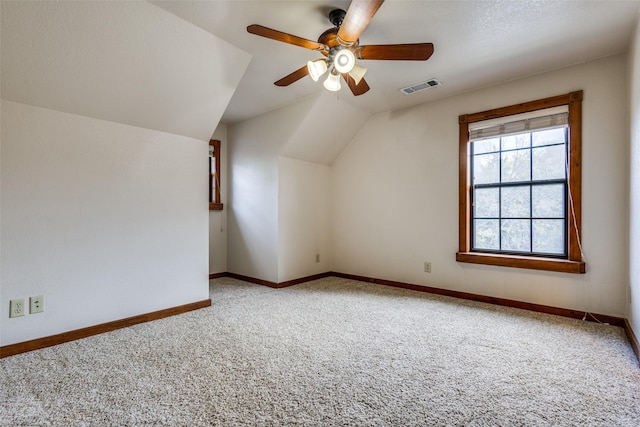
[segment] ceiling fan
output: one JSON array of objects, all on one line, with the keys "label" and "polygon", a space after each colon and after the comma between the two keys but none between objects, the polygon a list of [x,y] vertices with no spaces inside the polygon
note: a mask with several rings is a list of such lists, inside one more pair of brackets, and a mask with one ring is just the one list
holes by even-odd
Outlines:
[{"label": "ceiling fan", "polygon": [[247,31],[253,34],[320,52],[326,58],[310,61],[304,66],[275,82],[276,86],[287,86],[308,75],[316,82],[325,72],[329,73],[323,85],[327,90],[336,91],[340,90],[340,75],[355,96],[362,95],[370,89],[363,77],[367,69],[356,64],[356,60],[401,60],[424,61],[430,58],[434,50],[433,43],[388,44],[384,45],[359,45],[359,38],[381,5],[384,0],[353,0],[346,12],[341,9],[332,10],[329,15],[329,20],[334,26],[320,35],[317,42],[255,24],[247,27]]}]

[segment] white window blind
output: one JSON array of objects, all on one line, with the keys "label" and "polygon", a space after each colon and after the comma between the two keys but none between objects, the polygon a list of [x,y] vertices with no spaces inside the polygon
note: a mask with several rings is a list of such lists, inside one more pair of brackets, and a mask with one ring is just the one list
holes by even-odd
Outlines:
[{"label": "white window blind", "polygon": [[568,125],[568,108],[564,106],[541,110],[529,113],[511,116],[471,123],[469,125],[470,140],[473,141],[511,135],[543,129],[559,127],[563,127]]}]

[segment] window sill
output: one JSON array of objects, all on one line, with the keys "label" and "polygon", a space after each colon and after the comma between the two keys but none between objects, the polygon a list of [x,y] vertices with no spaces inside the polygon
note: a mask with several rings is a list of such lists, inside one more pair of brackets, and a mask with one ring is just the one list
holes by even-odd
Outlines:
[{"label": "window sill", "polygon": [[508,255],[479,253],[473,252],[456,252],[456,261],[461,262],[509,267],[550,271],[579,274],[584,274],[586,271],[586,264],[581,261],[574,261],[562,259]]},{"label": "window sill", "polygon": [[223,203],[209,203],[209,210],[212,211],[219,211],[223,210]]}]

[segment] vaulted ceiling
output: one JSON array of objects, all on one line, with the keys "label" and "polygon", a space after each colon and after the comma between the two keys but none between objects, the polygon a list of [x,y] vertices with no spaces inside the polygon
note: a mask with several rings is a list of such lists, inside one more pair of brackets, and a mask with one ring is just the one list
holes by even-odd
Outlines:
[{"label": "vaulted ceiling", "polygon": [[[620,1],[506,0],[434,1],[386,0],[360,39],[360,44],[376,44],[430,42],[435,43],[435,54],[426,62],[398,61],[360,61],[368,70],[366,77],[371,89],[365,94],[355,98],[346,87],[333,96],[369,113],[400,109],[464,92],[626,51],[640,11],[640,0]],[[214,1],[152,1],[158,6],[200,27],[252,55],[252,59],[222,117],[223,122],[234,123],[283,106],[324,90],[321,83],[306,77],[287,87],[276,87],[273,82],[304,65],[308,60],[320,57],[317,52],[248,34],[245,28],[251,24],[258,24],[315,41],[321,33],[332,26],[327,17],[329,11],[335,8],[348,9],[350,2],[342,0],[282,1],[259,0],[253,1],[218,0]],[[410,95],[400,93],[400,88],[430,79],[436,78],[443,82],[441,86]],[[201,53],[216,56],[215,52]]]},{"label": "vaulted ceiling", "polygon": [[1,1],[1,85],[2,99],[84,116],[182,135],[208,141],[223,114],[250,60],[249,54],[204,30],[146,2]]}]

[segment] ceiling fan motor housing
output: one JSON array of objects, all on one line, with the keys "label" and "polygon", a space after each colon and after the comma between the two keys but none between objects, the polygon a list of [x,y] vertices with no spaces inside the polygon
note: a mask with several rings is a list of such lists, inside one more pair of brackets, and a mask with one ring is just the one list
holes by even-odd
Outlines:
[{"label": "ceiling fan motor housing", "polygon": [[[336,26],[327,30],[320,35],[318,39],[318,42],[323,44],[331,50],[337,46],[341,46],[348,47],[354,49],[359,45],[359,39],[353,43],[347,46],[340,42],[337,37],[338,29]],[[329,52],[321,52],[325,54]]]},{"label": "ceiling fan motor housing", "polygon": [[338,28],[341,26],[343,21],[346,14],[345,10],[339,9],[333,9],[329,14],[329,20],[334,26]]}]

